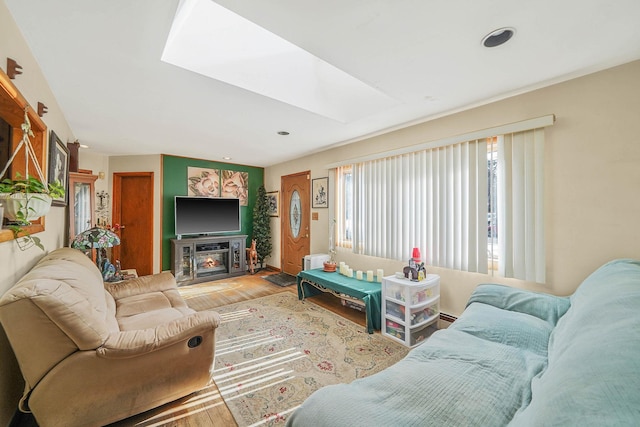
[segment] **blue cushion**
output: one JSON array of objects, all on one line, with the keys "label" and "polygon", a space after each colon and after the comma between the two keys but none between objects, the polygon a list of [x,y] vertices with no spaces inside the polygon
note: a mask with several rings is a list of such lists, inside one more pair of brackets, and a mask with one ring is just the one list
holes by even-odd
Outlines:
[{"label": "blue cushion", "polygon": [[558,320],[564,315],[570,306],[569,298],[563,297],[559,297],[547,294],[513,288],[508,286],[495,284],[481,284],[475,289],[467,303],[468,306],[475,302],[479,302],[497,307],[502,309],[524,313],[537,317],[548,322],[554,327]]},{"label": "blue cushion", "polygon": [[548,342],[552,327],[549,323],[537,317],[528,314],[500,309],[493,306],[480,303],[472,303],[463,313],[449,328],[462,331],[486,340],[534,352],[546,358]]}]

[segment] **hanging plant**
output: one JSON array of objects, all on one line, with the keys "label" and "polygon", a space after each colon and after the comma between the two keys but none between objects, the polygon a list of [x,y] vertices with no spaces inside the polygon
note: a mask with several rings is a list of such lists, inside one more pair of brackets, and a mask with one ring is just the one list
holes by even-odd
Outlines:
[{"label": "hanging plant", "polygon": [[46,185],[39,180],[31,176],[24,180],[18,172],[15,179],[6,178],[0,182],[0,198],[4,206],[4,216],[8,221],[8,227],[13,233],[20,248],[24,250],[34,245],[44,250],[40,239],[30,234],[22,228],[29,225],[32,221],[45,215],[50,209],[53,197],[57,198],[64,197],[65,191],[61,184],[57,182]]},{"label": "hanging plant", "polygon": [[0,199],[4,206],[4,217],[8,219],[8,228],[13,231],[14,236],[19,247],[24,250],[34,245],[44,250],[39,238],[32,236],[21,227],[30,225],[32,221],[46,214],[50,209],[53,197],[58,198],[64,197],[66,191],[60,182],[45,184],[41,168],[36,159],[35,155],[32,155],[36,169],[41,179],[30,176],[28,172],[29,154],[34,152],[29,137],[33,135],[26,107],[24,114],[25,120],[22,126],[23,136],[14,153],[0,175],[2,177],[20,149],[24,146],[26,161],[26,179],[16,172],[16,179],[6,178],[0,182]]},{"label": "hanging plant", "polygon": [[32,221],[46,214],[49,210],[53,198],[64,197],[65,191],[61,184],[57,182],[46,185],[34,177],[30,176],[26,179],[22,179],[21,175],[17,173],[17,179],[11,179],[7,178],[0,182],[0,200],[2,200],[5,207],[5,211],[4,216],[10,221],[19,223],[22,225],[27,225]]}]

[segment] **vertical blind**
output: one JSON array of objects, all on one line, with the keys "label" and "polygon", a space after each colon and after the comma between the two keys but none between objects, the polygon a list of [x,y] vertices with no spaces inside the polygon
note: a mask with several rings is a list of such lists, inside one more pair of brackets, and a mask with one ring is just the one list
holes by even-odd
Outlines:
[{"label": "vertical blind", "polygon": [[536,129],[505,135],[498,137],[498,224],[499,236],[498,243],[500,256],[499,271],[502,276],[545,283],[544,188],[544,129]]},{"label": "vertical blind", "polygon": [[[336,168],[337,245],[353,249],[354,253],[399,260],[408,260],[413,247],[422,248],[424,261],[431,265],[472,272],[488,273],[488,201],[490,196],[497,201],[498,243],[498,269],[502,276],[544,282],[545,271],[543,190],[544,128],[502,135],[497,138],[497,197],[490,195],[487,142],[485,138],[342,166]],[[345,180],[349,180],[350,193],[346,189]]]},{"label": "vertical blind", "polygon": [[422,248],[425,261],[431,265],[477,272],[487,272],[487,238],[486,229],[487,207],[487,147],[484,139],[460,143],[444,147],[359,163],[352,165],[353,195],[353,251],[360,254],[402,260],[409,259],[413,247]]}]

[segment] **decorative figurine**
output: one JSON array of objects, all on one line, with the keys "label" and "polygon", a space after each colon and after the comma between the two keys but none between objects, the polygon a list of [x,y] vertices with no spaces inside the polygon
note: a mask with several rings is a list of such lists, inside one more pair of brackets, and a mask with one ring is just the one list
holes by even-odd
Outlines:
[{"label": "decorative figurine", "polygon": [[258,260],[258,256],[256,248],[256,240],[252,239],[251,247],[248,250],[248,257],[249,269],[251,274],[254,274],[255,270],[255,266],[257,265]]},{"label": "decorative figurine", "polygon": [[405,266],[403,270],[404,276],[404,277],[409,279],[413,281],[418,281],[418,272],[415,267],[407,266]]},{"label": "decorative figurine", "polygon": [[419,248],[415,247],[417,248],[413,248],[412,257],[408,261],[408,266],[404,267],[403,271],[404,277],[409,279],[413,281],[420,281],[426,279],[426,271],[425,267],[424,262],[421,261],[421,256]]},{"label": "decorative figurine", "polygon": [[421,281],[425,279],[427,274],[424,262],[422,262],[416,267],[418,274],[418,281]]}]

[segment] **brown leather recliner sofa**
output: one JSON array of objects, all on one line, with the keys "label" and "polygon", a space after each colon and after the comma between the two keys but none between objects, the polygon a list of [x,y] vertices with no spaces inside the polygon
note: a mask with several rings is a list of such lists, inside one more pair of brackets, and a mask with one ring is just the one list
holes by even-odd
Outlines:
[{"label": "brown leather recliner sofa", "polygon": [[215,330],[221,318],[214,312],[196,312],[189,308],[179,293],[173,276],[168,272],[104,285],[100,272],[90,259],[81,252],[70,248],[60,248],[47,255],[0,299],[0,320],[15,354],[25,381],[25,391],[19,406],[24,412],[31,411],[40,426],[104,425],[156,407],[194,392],[208,384],[214,359]]}]

